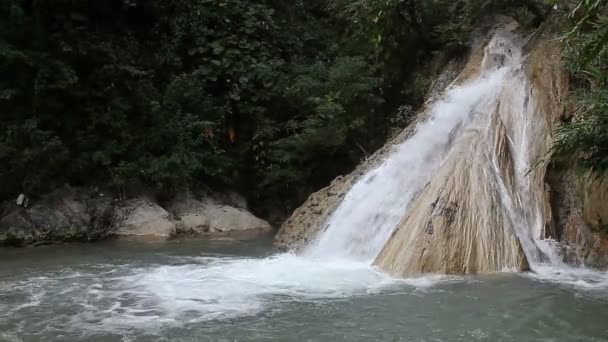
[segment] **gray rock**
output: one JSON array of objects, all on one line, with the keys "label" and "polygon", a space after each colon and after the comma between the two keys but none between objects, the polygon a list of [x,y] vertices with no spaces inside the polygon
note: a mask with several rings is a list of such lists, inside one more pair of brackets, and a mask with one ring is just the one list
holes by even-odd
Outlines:
[{"label": "gray rock", "polygon": [[190,235],[212,237],[220,237],[228,235],[232,236],[253,237],[272,232],[274,228],[267,222],[257,217],[242,207],[236,207],[223,201],[216,196],[207,194],[198,198],[188,194],[173,201],[168,208],[174,215],[177,225],[177,235]]},{"label": "gray rock", "polygon": [[[217,238],[230,237],[247,238],[273,232],[271,225],[267,222],[258,218],[245,209],[247,204],[242,196],[231,192],[217,193],[210,192],[196,198],[187,193],[170,203],[167,210],[147,197],[135,198],[124,202],[112,201],[110,196],[103,196],[97,191],[65,187],[45,196],[38,200],[29,208],[17,205],[13,201],[0,203],[0,245],[36,245],[59,241],[92,241],[111,236],[127,239],[168,239],[174,236],[204,236],[208,238]],[[25,195],[21,204],[28,200]]]},{"label": "gray rock", "polygon": [[175,232],[175,223],[170,220],[170,213],[158,205],[147,199],[139,198],[128,201],[121,205],[118,210],[124,219],[120,223],[115,231],[115,235],[120,236],[155,236],[168,238]]},{"label": "gray rock", "polygon": [[113,213],[111,204],[107,201],[94,200],[85,195],[82,190],[65,187],[44,196],[29,207],[24,208],[28,200],[25,195],[21,206],[6,202],[0,205],[0,245],[7,240],[13,245],[25,245],[37,243],[43,241],[60,241],[93,240],[107,236],[113,223]]}]

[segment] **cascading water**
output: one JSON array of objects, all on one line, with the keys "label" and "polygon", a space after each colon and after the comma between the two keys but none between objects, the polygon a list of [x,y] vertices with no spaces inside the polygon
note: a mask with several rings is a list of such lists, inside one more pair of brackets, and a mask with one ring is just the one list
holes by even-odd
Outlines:
[{"label": "cascading water", "polygon": [[521,47],[524,43],[509,31],[499,31],[486,47],[479,74],[461,85],[453,87],[431,109],[430,118],[418,126],[412,137],[395,147],[383,163],[360,178],[326,222],[326,228],[304,252],[304,256],[325,260],[337,259],[373,262],[382,269],[394,275],[407,276],[425,273],[484,273],[508,270],[540,269],[549,265],[566,268],[551,243],[542,239],[549,212],[544,181],[545,165],[536,165],[546,155],[549,145],[550,115],[539,99],[543,96],[528,78]]},{"label": "cascading water", "polygon": [[434,174],[441,166],[452,147],[453,140],[461,134],[464,128],[481,108],[495,102],[507,69],[499,69],[485,74],[476,81],[451,89],[443,99],[433,106],[430,119],[420,125],[412,137],[396,147],[384,163],[361,178],[355,185],[329,219],[327,230],[306,250],[305,255],[321,258],[352,258],[363,261],[373,261],[386,242],[396,226],[406,213],[411,202],[426,185]]},{"label": "cascading water", "polygon": [[[305,255],[321,258],[342,258],[369,261],[374,260],[402,219],[411,215],[421,193],[425,191],[438,172],[452,166],[445,163],[453,161],[455,153],[462,153],[458,149],[458,143],[472,131],[479,131],[495,129],[490,123],[504,118],[490,119],[500,102],[504,107],[529,106],[526,93],[525,77],[521,67],[522,60],[521,51],[504,32],[496,36],[487,47],[481,73],[476,79],[448,91],[442,100],[432,106],[430,119],[420,125],[412,137],[396,147],[384,163],[361,178],[353,187],[328,221],[328,227],[306,251]],[[527,178],[524,174],[531,165],[525,152],[528,138],[535,126],[528,123],[533,120],[527,116],[529,112],[521,111],[521,118],[506,118],[515,124],[522,123],[528,127],[513,127],[513,132],[505,132],[511,140],[509,144],[517,147],[514,159],[516,178],[513,185],[521,186],[521,191],[514,192],[524,197],[513,198],[505,191],[500,191],[504,207],[512,207],[508,215],[510,220],[520,220],[521,213],[516,212],[522,201],[527,201],[525,182]],[[522,231],[520,237],[525,250],[536,260],[537,248],[530,233]],[[492,170],[487,170],[486,176],[494,178],[495,187],[504,186],[495,157]],[[410,254],[406,242],[402,241],[395,248]],[[505,94],[505,88],[514,87],[509,94]],[[423,222],[416,222],[417,229],[424,226]],[[506,103],[519,98],[521,103]],[[485,145],[486,141],[477,141],[478,144]],[[514,226],[528,226],[512,222]],[[480,157],[485,157],[484,151],[480,151]],[[506,116],[508,110],[502,110]],[[485,224],[492,224],[490,219]],[[509,201],[517,201],[509,205]],[[434,198],[435,205],[439,205]]]},{"label": "cascading water", "polygon": [[462,134],[453,141],[452,149],[438,173],[434,175],[405,218],[399,225],[394,237],[385,247],[375,263],[393,274],[405,275],[425,273],[490,273],[507,269],[520,270],[527,268],[526,256],[531,263],[540,259],[531,224],[539,210],[534,210],[538,202],[530,197],[537,189],[531,189],[528,171],[533,163],[529,151],[537,151],[540,140],[532,141],[531,137],[543,132],[537,130],[535,108],[522,64],[521,50],[514,38],[504,32],[496,35],[488,45],[482,65],[482,74],[500,73],[504,75],[499,85],[492,89],[493,94],[471,119]]}]

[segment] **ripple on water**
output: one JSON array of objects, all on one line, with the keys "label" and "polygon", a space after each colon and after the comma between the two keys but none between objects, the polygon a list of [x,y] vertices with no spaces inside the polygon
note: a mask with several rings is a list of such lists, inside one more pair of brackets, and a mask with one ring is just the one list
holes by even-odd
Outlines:
[{"label": "ripple on water", "polygon": [[61,340],[61,336],[68,336],[74,340],[116,340],[120,337],[140,341],[143,336],[180,336],[204,332],[223,337],[228,326],[239,326],[229,332],[237,338],[257,336],[261,339],[288,336],[296,329],[299,333],[294,340],[310,336],[327,337],[338,331],[344,338],[384,336],[389,341],[400,335],[415,340],[427,338],[450,341],[444,336],[451,336],[460,341],[487,340],[515,341],[517,336],[552,334],[572,342],[582,332],[595,337],[602,335],[596,321],[605,311],[602,306],[608,292],[605,273],[577,270],[575,274],[549,269],[522,276],[507,274],[484,277],[456,277],[434,276],[403,280],[391,278],[362,263],[350,262],[322,262],[285,254],[262,259],[227,257],[169,257],[164,264],[110,265],[95,264],[56,271],[40,271],[36,276],[19,274],[0,280],[0,341]]},{"label": "ripple on water", "polygon": [[[221,257],[176,258],[174,264],[132,268],[127,266],[98,265],[89,273],[71,270],[15,282],[0,282],[0,288],[7,292],[3,295],[14,300],[7,307],[0,303],[0,327],[8,323],[14,329],[18,329],[16,322],[26,324],[29,331],[62,331],[87,335],[105,331],[118,332],[142,330],[149,334],[157,334],[166,328],[216,320],[226,320],[256,315],[265,310],[278,307],[287,302],[317,302],[378,293],[390,287],[407,285],[414,288],[423,289],[450,278],[434,276],[408,280],[398,280],[376,271],[367,264],[352,262],[336,262],[326,263],[303,258],[290,254],[283,254],[263,259]],[[47,317],[43,320],[35,320],[34,317]]]}]

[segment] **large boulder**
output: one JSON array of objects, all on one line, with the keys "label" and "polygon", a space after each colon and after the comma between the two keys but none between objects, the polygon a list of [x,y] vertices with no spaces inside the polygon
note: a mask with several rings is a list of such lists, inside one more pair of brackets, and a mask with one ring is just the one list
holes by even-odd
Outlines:
[{"label": "large boulder", "polygon": [[118,210],[123,218],[114,232],[114,235],[121,237],[153,237],[168,238],[174,234],[176,225],[171,219],[170,213],[149,199],[141,198],[136,198],[123,203]]},{"label": "large boulder", "polygon": [[241,198],[237,196],[222,196],[211,194],[206,194],[198,196],[188,194],[179,197],[167,206],[172,213],[176,223],[176,235],[181,236],[191,236],[222,237],[229,236],[243,238],[257,237],[261,234],[267,234],[273,232],[272,226],[267,222],[255,216],[246,209],[246,202]]}]

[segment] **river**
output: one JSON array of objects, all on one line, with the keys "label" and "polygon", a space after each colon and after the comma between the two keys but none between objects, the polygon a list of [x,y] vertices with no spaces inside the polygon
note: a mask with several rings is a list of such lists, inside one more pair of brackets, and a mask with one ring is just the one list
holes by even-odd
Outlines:
[{"label": "river", "polygon": [[415,279],[398,280],[377,272],[365,264],[316,261],[274,251],[269,240],[246,242],[210,242],[192,240],[163,243],[106,242],[97,244],[53,246],[30,249],[0,249],[0,341],[561,341],[608,341],[608,283],[602,278],[584,281],[560,277],[505,273],[492,276],[466,277],[429,276]]}]

